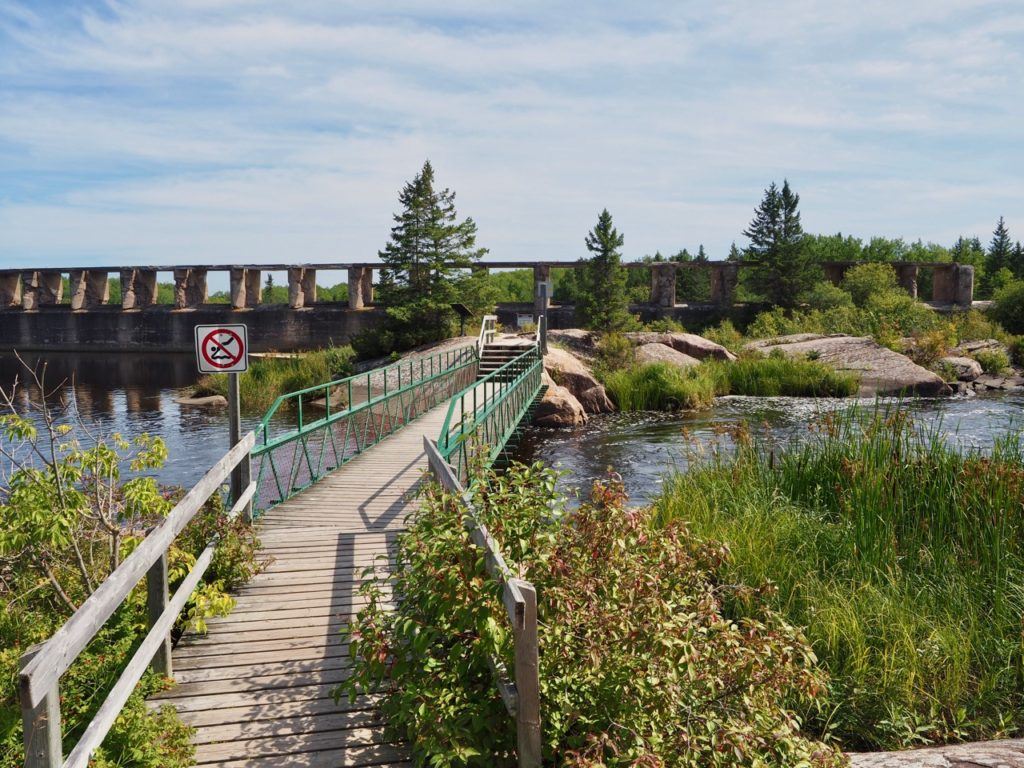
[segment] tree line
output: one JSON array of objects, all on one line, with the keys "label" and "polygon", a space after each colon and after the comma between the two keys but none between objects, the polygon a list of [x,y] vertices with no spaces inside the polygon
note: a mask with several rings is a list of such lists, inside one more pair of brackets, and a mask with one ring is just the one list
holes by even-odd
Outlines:
[{"label": "tree line", "polygon": [[[409,346],[449,336],[453,326],[452,303],[463,303],[478,313],[503,300],[529,301],[532,296],[532,276],[526,271],[488,275],[471,271],[473,264],[489,251],[477,245],[477,227],[472,218],[458,218],[453,190],[437,187],[433,166],[427,161],[415,178],[402,189],[389,240],[378,254],[383,266],[378,291],[388,315],[388,326],[374,343],[387,349]],[[866,241],[843,233],[825,235],[805,233],[801,222],[800,197],[785,179],[781,187],[773,181],[766,189],[749,225],[742,233],[748,244],[741,248],[733,243],[725,259],[758,262],[742,272],[740,299],[765,301],[783,307],[796,307],[823,278],[822,261],[909,262],[957,262],[974,266],[978,297],[986,297],[1024,277],[1024,247],[1012,238],[1001,216],[986,248],[977,237],[961,237],[950,246],[875,236]],[[615,226],[611,213],[605,208],[583,242],[588,255],[578,268],[554,276],[554,299],[575,305],[581,326],[619,331],[632,323],[629,304],[646,301],[650,283],[646,270],[626,270],[621,259],[625,237]],[[698,300],[710,294],[707,270],[679,270],[677,290]],[[711,260],[702,243],[693,254],[684,248],[668,256],[657,253],[642,257],[644,262],[702,263]]]}]

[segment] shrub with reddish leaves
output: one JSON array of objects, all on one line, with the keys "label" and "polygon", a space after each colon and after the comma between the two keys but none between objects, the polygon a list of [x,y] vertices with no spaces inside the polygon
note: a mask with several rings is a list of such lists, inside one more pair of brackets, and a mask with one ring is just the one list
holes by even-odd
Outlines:
[{"label": "shrub with reddish leaves", "polygon": [[[554,490],[554,473],[539,466],[520,466],[482,478],[474,497],[478,512],[499,543],[511,568],[538,588],[542,716],[546,764],[578,768],[625,766],[836,766],[844,759],[830,748],[800,735],[800,723],[787,706],[810,702],[824,682],[804,638],[776,614],[766,610],[736,623],[723,614],[723,598],[740,590],[755,604],[760,593],[744,586],[718,583],[716,573],[729,556],[725,546],[697,541],[681,523],[654,530],[647,509],[628,509],[621,484],[614,479],[595,485],[590,502],[566,514]],[[485,573],[481,556],[462,527],[459,501],[435,487],[428,489],[411,528],[398,539],[398,573],[391,584],[399,598],[391,611],[387,584],[373,581],[364,588],[370,600],[350,630],[354,670],[343,691],[353,697],[383,690],[383,707],[396,737],[410,741],[417,764],[436,766],[514,766],[515,727],[498,695],[488,657],[495,656],[512,668],[512,645],[497,586]]]}]

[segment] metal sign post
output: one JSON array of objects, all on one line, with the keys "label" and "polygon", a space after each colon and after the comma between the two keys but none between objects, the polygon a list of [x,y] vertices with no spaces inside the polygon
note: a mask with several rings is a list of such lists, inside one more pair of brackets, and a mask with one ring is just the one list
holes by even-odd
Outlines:
[{"label": "metal sign post", "polygon": [[[239,325],[200,325],[195,327],[195,338],[198,369],[202,373],[226,373],[228,378],[228,399],[229,437],[230,447],[237,445],[242,438],[240,390],[239,375],[248,369],[247,326]],[[230,488],[232,502],[237,501],[251,482],[251,466],[249,460],[242,460],[232,472]],[[251,519],[252,506],[250,502],[244,512],[246,519]]]}]

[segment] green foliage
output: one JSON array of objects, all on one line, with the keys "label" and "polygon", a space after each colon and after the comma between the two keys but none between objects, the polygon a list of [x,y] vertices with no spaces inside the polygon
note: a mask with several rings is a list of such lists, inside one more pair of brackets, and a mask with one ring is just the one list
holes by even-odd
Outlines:
[{"label": "green foliage", "polygon": [[798,209],[800,197],[791,190],[787,180],[780,191],[774,182],[767,189],[751,223],[743,234],[751,240],[745,252],[748,259],[759,262],[759,266],[751,272],[750,283],[753,289],[777,306],[792,306],[820,277],[820,270],[805,242]]},{"label": "green foliage", "polygon": [[[15,768],[22,764],[20,711],[14,682],[21,654],[31,645],[48,639],[139,543],[147,531],[167,514],[182,492],[160,488],[147,473],[159,469],[168,455],[163,441],[144,435],[128,442],[116,434],[107,439],[79,441],[79,431],[44,400],[31,415],[12,411],[13,394],[3,393],[9,412],[0,418],[4,459],[14,467],[0,487],[0,678],[7,682],[0,693],[0,768]],[[222,500],[216,495],[185,529],[169,552],[172,591],[214,534],[221,535],[221,544],[202,582],[187,604],[176,634],[189,628],[202,630],[208,617],[227,614],[234,602],[226,591],[246,581],[257,569],[257,541],[249,525],[224,522]],[[110,690],[147,629],[144,585],[139,585],[60,679],[65,754],[76,742]],[[149,711],[143,697],[166,686],[167,681],[147,672],[90,764],[107,768],[183,768],[192,764],[190,732],[171,707]]]},{"label": "green foliage", "polygon": [[632,366],[635,359],[635,348],[632,342],[624,335],[618,333],[604,334],[597,343],[597,371],[614,371]]},{"label": "green foliage", "polygon": [[[808,706],[824,683],[799,633],[769,610],[733,623],[721,611],[723,590],[750,592],[716,578],[729,556],[724,546],[696,541],[681,522],[651,538],[649,511],[626,509],[621,483],[596,484],[591,498],[562,525],[566,513],[555,491],[555,474],[541,467],[513,465],[505,474],[482,477],[473,496],[480,518],[497,542],[512,570],[535,585],[539,595],[541,709],[545,757],[550,764],[578,768],[775,766],[830,766],[842,764],[834,750],[800,736],[799,722],[784,705]],[[348,635],[354,670],[339,692],[354,697],[382,691],[382,706],[394,733],[410,742],[415,763],[443,768],[459,766],[514,766],[515,724],[502,705],[491,669],[492,656],[511,667],[512,643],[498,584],[485,573],[483,558],[462,523],[464,510],[458,497],[430,486],[408,530],[398,536],[394,585],[370,582],[362,589],[368,600]],[[392,588],[404,597],[392,610],[385,605]]]},{"label": "green foliage", "polygon": [[626,270],[622,267],[620,250],[624,241],[623,236],[614,228],[611,215],[605,208],[601,213],[593,230],[586,237],[586,246],[593,256],[576,271],[580,289],[576,303],[576,314],[583,327],[606,332],[629,330],[637,322],[629,313]]},{"label": "green foliage", "polygon": [[1009,332],[1015,334],[1024,334],[1024,280],[1018,280],[1008,285],[996,292],[990,312],[991,316]]},{"label": "green foliage", "polygon": [[822,281],[815,284],[806,295],[804,300],[812,310],[825,310],[852,307],[854,303],[851,294],[842,288],[826,281]]},{"label": "green foliage", "polygon": [[681,323],[671,318],[657,318],[644,324],[645,330],[654,332],[667,333],[685,333],[686,329]]},{"label": "green foliage", "polygon": [[842,282],[842,289],[850,295],[854,304],[859,307],[865,307],[872,298],[878,297],[884,294],[899,291],[895,270],[887,264],[879,263],[867,263],[851,267],[846,273]]},{"label": "green foliage", "polygon": [[609,396],[621,411],[675,411],[704,409],[712,406],[718,383],[716,378],[709,370],[702,366],[684,369],[665,363],[648,363],[613,371],[604,375],[603,382]]},{"label": "green foliage", "polygon": [[[1024,649],[1020,640],[1020,619],[1024,607],[1024,523],[1019,500],[1024,489],[1024,445],[1017,434],[998,441],[989,455],[953,448],[938,434],[912,423],[901,405],[827,416],[813,426],[808,439],[781,450],[738,429],[733,436],[739,452],[713,450],[711,461],[674,477],[656,506],[660,522],[687,521],[697,535],[726,543],[733,555],[721,575],[722,583],[775,584],[779,590],[765,597],[795,625],[803,626],[831,681],[823,701],[805,712],[807,732],[836,736],[847,749],[907,747],[924,743],[999,738],[1024,725],[1019,696]],[[729,614],[739,618],[761,608],[760,602],[730,598]]]},{"label": "green foliage", "polygon": [[420,172],[398,194],[402,211],[395,214],[389,242],[378,254],[383,264],[379,287],[380,297],[389,318],[388,331],[394,335],[397,348],[402,349],[451,336],[454,317],[450,304],[466,299],[468,278],[465,272],[488,251],[476,246],[477,225],[470,217],[458,222],[455,206],[455,193],[448,189],[435,190],[433,166],[427,161]]},{"label": "green foliage", "polygon": [[1010,340],[1008,347],[1009,346],[1011,362],[1018,366],[1024,366],[1024,335]]},{"label": "green foliage", "polygon": [[985,373],[994,374],[999,374],[1004,372],[1010,365],[1010,360],[1008,355],[1002,349],[989,349],[987,350],[980,350],[974,353],[974,358],[982,367]]},{"label": "green foliage", "polygon": [[744,342],[744,337],[735,327],[731,320],[727,319],[720,322],[718,326],[705,330],[703,334],[705,338],[721,345],[735,353],[739,352]]},{"label": "green foliage", "polygon": [[[266,411],[278,396],[350,376],[354,373],[355,351],[351,345],[303,353],[299,357],[285,358],[253,358],[247,371],[240,375],[239,386],[243,410],[250,412]],[[214,374],[205,376],[196,384],[195,393],[199,396],[215,394],[227,396],[228,378],[226,374]]]},{"label": "green foliage", "polygon": [[711,368],[718,381],[716,389],[719,394],[752,396],[845,397],[855,395],[860,387],[857,375],[837,371],[829,365],[814,360],[786,357],[780,353],[765,357],[745,356],[733,362],[705,362],[701,366]]}]

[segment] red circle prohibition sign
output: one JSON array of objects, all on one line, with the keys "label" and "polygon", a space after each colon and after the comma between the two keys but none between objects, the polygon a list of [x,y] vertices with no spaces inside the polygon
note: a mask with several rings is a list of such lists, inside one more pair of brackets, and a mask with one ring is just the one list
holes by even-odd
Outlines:
[{"label": "red circle prohibition sign", "polygon": [[[232,367],[240,361],[244,353],[243,343],[239,335],[230,329],[217,329],[207,334],[203,339],[200,346],[203,357],[210,366],[223,369]],[[232,351],[227,348],[233,341],[237,351]],[[230,338],[218,340],[218,336],[225,336]]]}]

